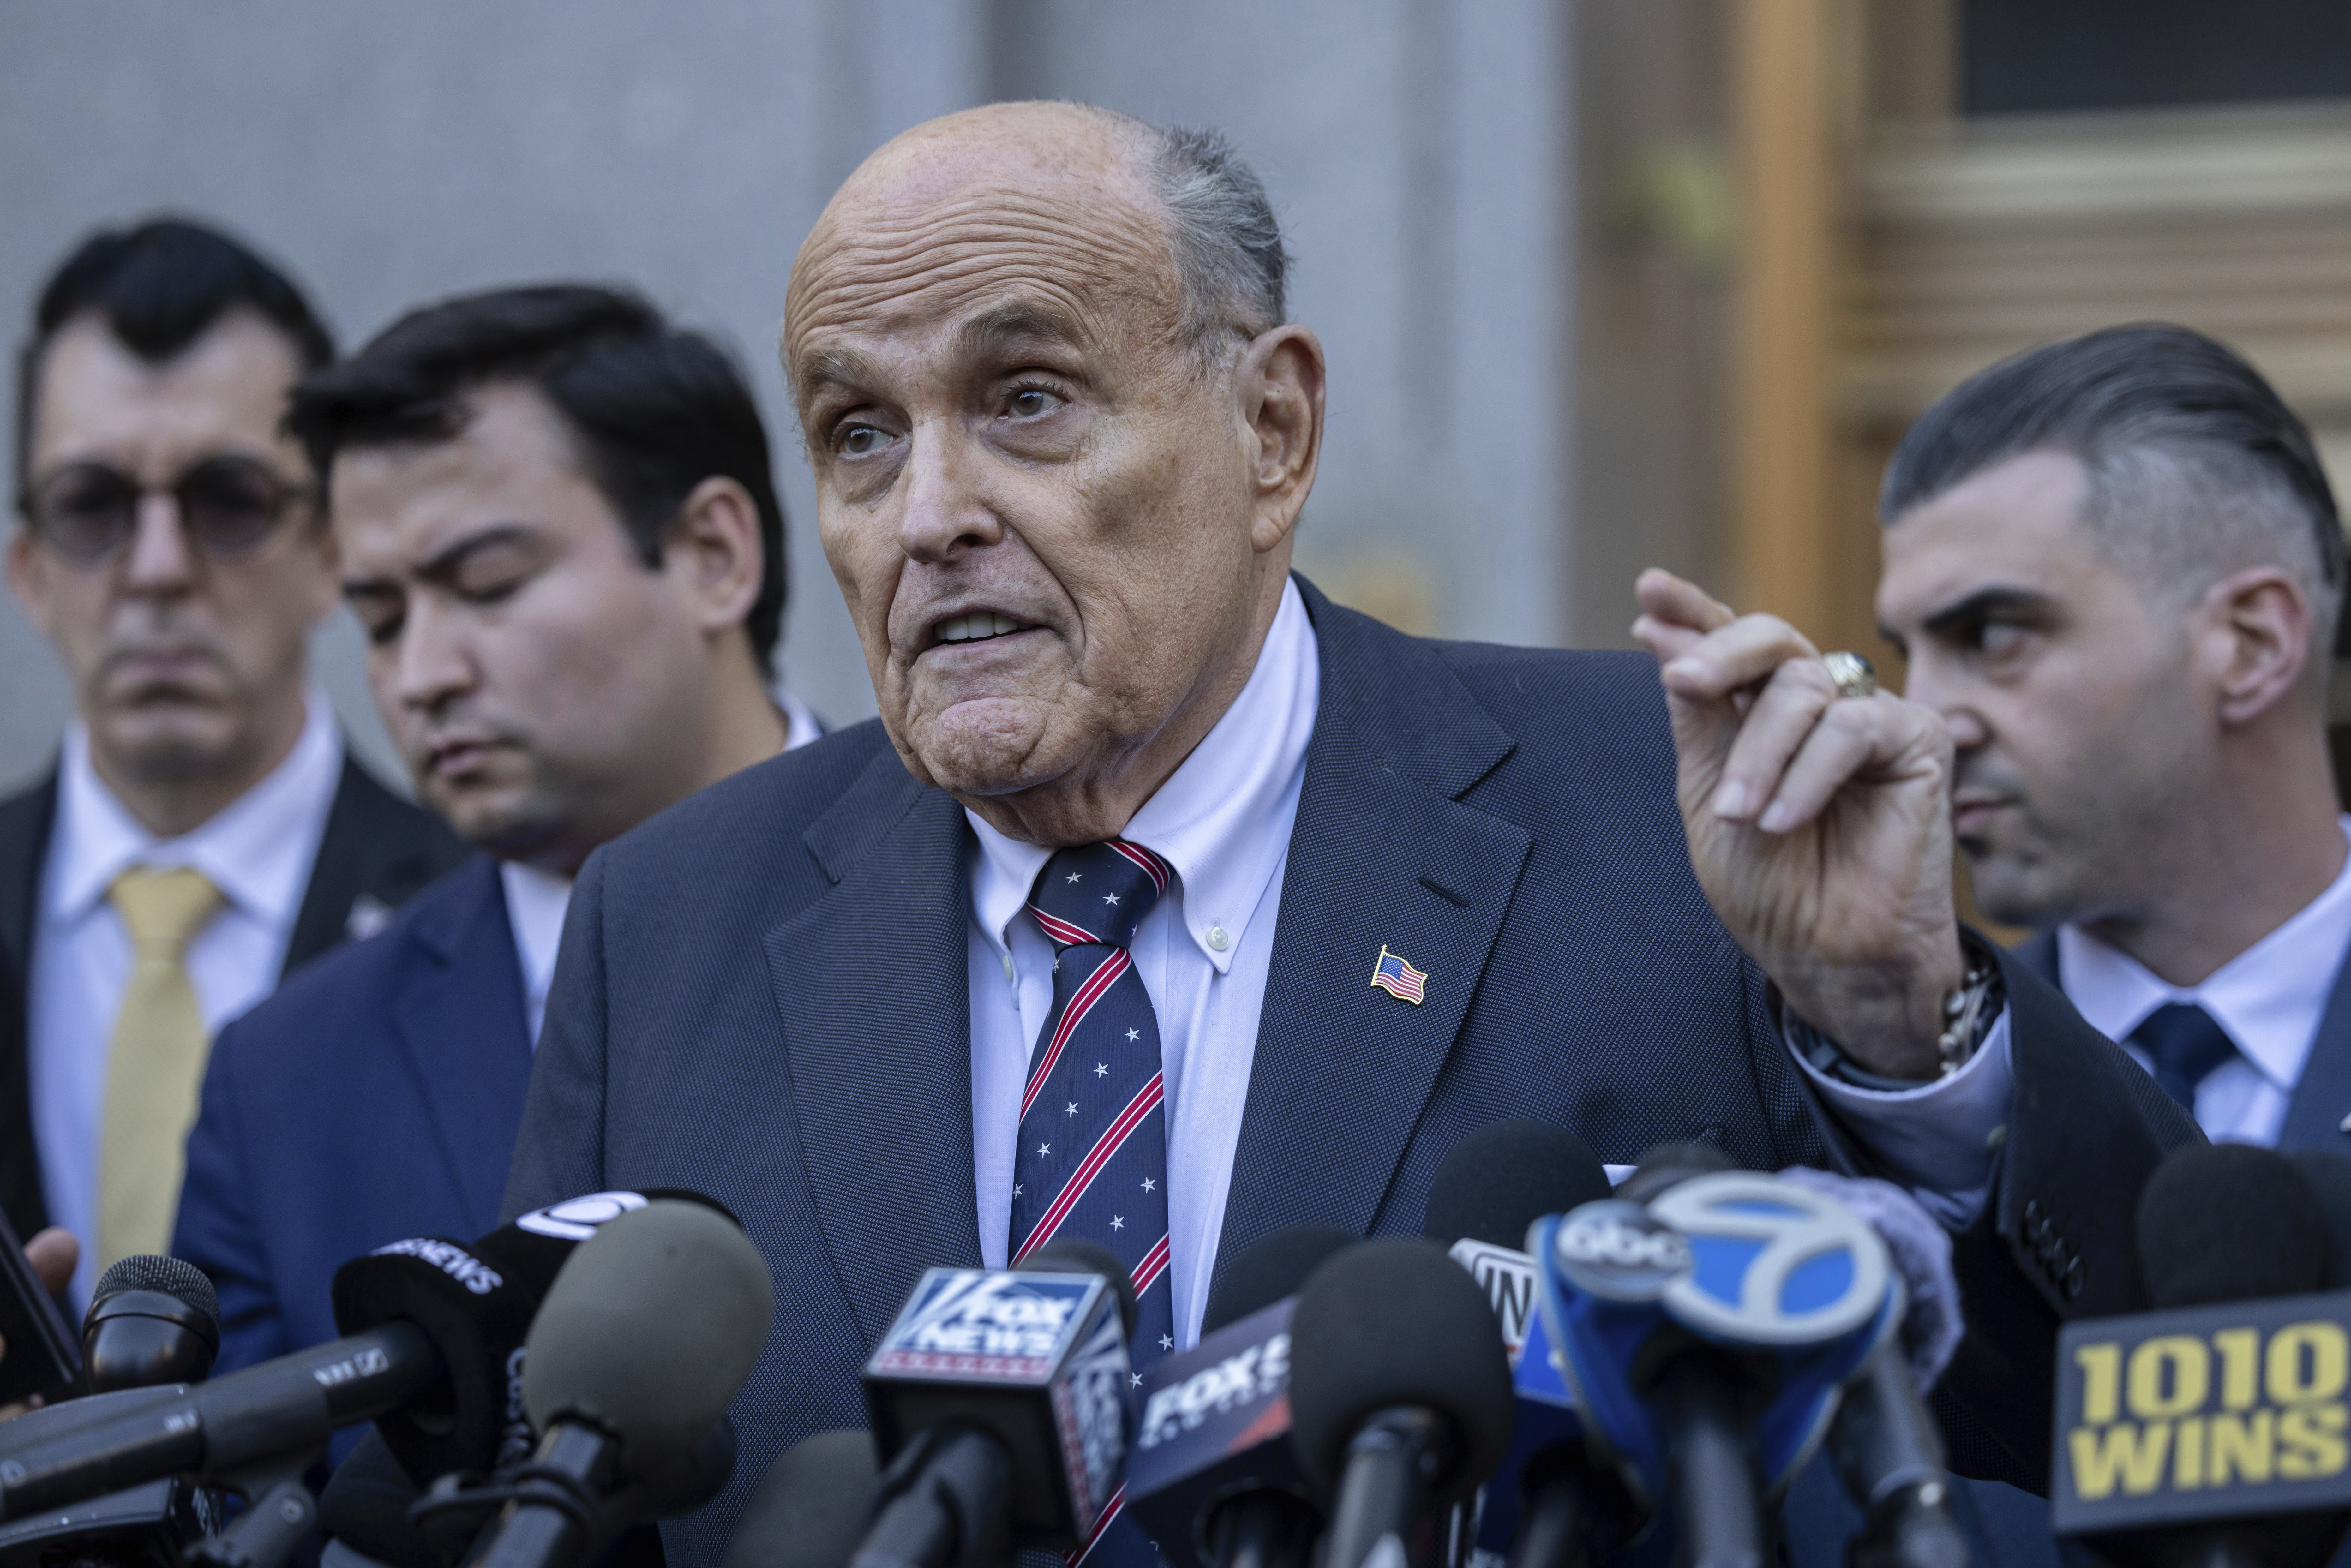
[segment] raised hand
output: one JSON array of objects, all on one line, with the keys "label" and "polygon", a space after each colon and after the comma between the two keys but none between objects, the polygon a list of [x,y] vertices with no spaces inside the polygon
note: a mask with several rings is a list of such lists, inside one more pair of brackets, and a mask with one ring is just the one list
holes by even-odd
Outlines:
[{"label": "raised hand", "polygon": [[1641,575],[1634,634],[1659,659],[1677,746],[1679,802],[1699,883],[1731,934],[1779,987],[1789,1006],[1867,1069],[1893,1077],[1925,1080],[1938,1072],[1942,997],[1962,981],[1963,965],[1952,898],[1949,797],[1953,743],[1939,716],[1890,695],[1842,697],[1816,647],[1788,623],[1768,615],[1740,616],[1688,582],[1655,569]]}]

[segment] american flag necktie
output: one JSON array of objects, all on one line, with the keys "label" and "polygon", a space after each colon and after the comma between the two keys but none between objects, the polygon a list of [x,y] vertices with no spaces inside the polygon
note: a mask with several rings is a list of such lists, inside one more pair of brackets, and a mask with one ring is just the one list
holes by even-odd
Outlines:
[{"label": "american flag necktie", "polygon": [[[1135,931],[1168,885],[1172,871],[1158,856],[1136,845],[1114,841],[1056,852],[1040,873],[1027,907],[1055,947],[1054,1004],[1031,1053],[1019,1124],[1008,1249],[1014,1262],[1058,1235],[1103,1244],[1129,1268],[1139,1303],[1130,1350],[1134,1368],[1145,1367],[1173,1348],[1166,1182],[1166,1145],[1159,1034],[1155,1011],[1128,950]],[[1106,1512],[1092,1542],[1071,1558],[1093,1568],[1124,1568],[1154,1562],[1146,1538],[1131,1519]]]}]

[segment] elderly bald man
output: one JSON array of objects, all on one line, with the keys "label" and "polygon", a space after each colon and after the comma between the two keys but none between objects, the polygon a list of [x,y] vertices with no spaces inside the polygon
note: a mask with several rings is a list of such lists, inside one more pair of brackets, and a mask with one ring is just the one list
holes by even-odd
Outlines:
[{"label": "elderly bald man", "polygon": [[[1284,249],[1261,186],[1222,141],[1073,105],[1002,105],[926,123],[879,150],[834,196],[792,268],[781,347],[815,476],[822,543],[862,640],[882,716],[714,787],[595,853],[578,882],[507,1198],[516,1212],[599,1187],[694,1186],[740,1215],[777,1275],[777,1331],[737,1410],[745,1458],[719,1503],[665,1530],[672,1563],[716,1561],[747,1490],[780,1448],[818,1428],[863,1423],[855,1372],[926,1265],[999,1266],[1058,1234],[1113,1248],[1141,1291],[1140,1362],[1195,1339],[1220,1270],[1268,1232],[1311,1220],[1372,1234],[1416,1232],[1435,1171],[1461,1135],[1498,1116],[1545,1117],[1625,1165],[1664,1140],[1703,1139],[1752,1167],[1811,1161],[1883,1170],[1934,1197],[1950,1217],[1978,1330],[1952,1378],[1968,1407],[1962,1462],[2030,1482],[2045,1472],[2049,1362],[2060,1317],[2137,1304],[2128,1212],[2142,1176],[2191,1126],[2052,991],[1958,929],[1949,912],[1949,737],[1932,715],[1886,695],[1844,696],[1817,652],[1783,623],[1731,612],[1662,573],[1639,585],[1647,658],[1417,641],[1332,604],[1288,567],[1324,433],[1324,353],[1283,311]],[[2003,1152],[1938,1136],[1987,1093],[2011,1098]],[[1131,1523],[1099,1535],[1093,1560],[1148,1555]],[[1973,1006],[1974,1027],[1947,1032],[1946,998]],[[2028,1204],[2060,1240],[2021,1237]]]}]

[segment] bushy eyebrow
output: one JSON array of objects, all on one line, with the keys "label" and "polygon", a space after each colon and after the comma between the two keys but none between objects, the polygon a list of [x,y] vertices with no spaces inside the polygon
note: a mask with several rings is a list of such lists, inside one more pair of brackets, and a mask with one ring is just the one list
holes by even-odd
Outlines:
[{"label": "bushy eyebrow", "polygon": [[[504,544],[526,541],[532,530],[523,523],[496,524],[453,542],[416,569],[413,574],[418,580],[444,586],[455,581],[467,559],[480,551]],[[346,598],[376,596],[399,592],[399,584],[390,579],[346,579],[341,590]]]},{"label": "bushy eyebrow", "polygon": [[957,357],[969,361],[1000,352],[1009,343],[1024,340],[1036,340],[1083,348],[1092,337],[1074,317],[1033,301],[1022,300],[1001,304],[967,321],[957,330],[956,347]]},{"label": "bushy eyebrow", "polygon": [[[1920,631],[1929,635],[1941,636],[1959,628],[1997,617],[2013,620],[2044,621],[2053,618],[2058,609],[2058,600],[2043,591],[2020,586],[1998,585],[1980,589],[1922,617]],[[1880,633],[1899,647],[1901,641],[1890,628],[1881,625]]]}]

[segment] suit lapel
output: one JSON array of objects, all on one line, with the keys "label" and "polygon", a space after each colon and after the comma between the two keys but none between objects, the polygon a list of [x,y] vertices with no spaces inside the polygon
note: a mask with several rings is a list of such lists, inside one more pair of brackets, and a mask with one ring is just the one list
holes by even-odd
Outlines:
[{"label": "suit lapel", "polygon": [[28,1075],[30,963],[43,870],[54,827],[58,777],[54,768],[36,788],[0,806],[0,1007],[6,1014],[0,1017],[0,1208],[22,1234],[28,1236],[47,1222],[34,1136]]},{"label": "suit lapel", "polygon": [[496,1225],[532,1062],[519,966],[496,862],[477,857],[425,906],[419,909],[402,936],[409,949],[392,1002],[392,1017],[434,1124],[454,1185],[471,1215],[472,1235]]},{"label": "suit lapel", "polygon": [[2278,1145],[2287,1150],[2328,1148],[2351,1152],[2351,1134],[2346,1134],[2342,1123],[2351,1113],[2351,957],[2339,968],[2300,1079],[2292,1096]]},{"label": "suit lapel", "polygon": [[2031,936],[2011,950],[2018,961],[2031,972],[2053,988],[2063,989],[2059,970],[2059,948],[2056,932],[2052,930]]},{"label": "suit lapel", "polygon": [[972,1133],[967,936],[969,902],[963,873],[966,820],[950,796],[915,782],[893,751],[884,750],[842,801],[810,827],[804,839],[835,886],[765,938],[764,947],[781,1027],[806,1176],[825,1242],[855,1317],[869,1343],[880,1338],[924,1266],[979,1263]]},{"label": "suit lapel", "polygon": [[[1321,647],[1322,695],[1285,874],[1274,951],[1217,1256],[1218,1275],[1256,1239],[1288,1225],[1311,1221],[1369,1231],[1460,1027],[1532,844],[1526,831],[1458,802],[1513,747],[1430,648],[1331,604],[1301,580]],[[1417,1007],[1370,984],[1383,947],[1428,976]]]}]

